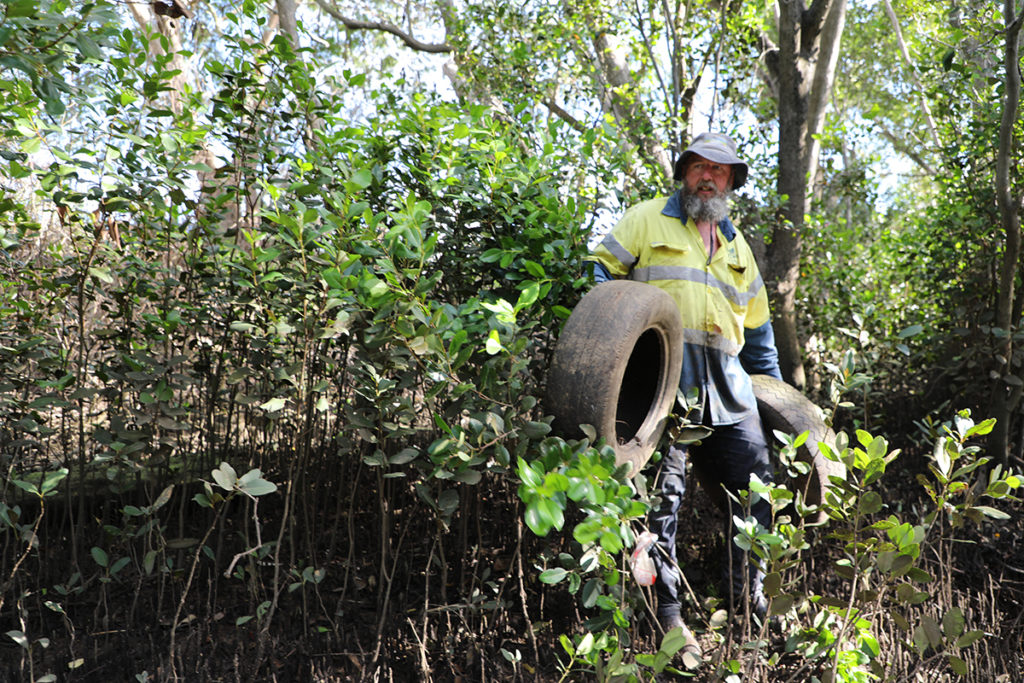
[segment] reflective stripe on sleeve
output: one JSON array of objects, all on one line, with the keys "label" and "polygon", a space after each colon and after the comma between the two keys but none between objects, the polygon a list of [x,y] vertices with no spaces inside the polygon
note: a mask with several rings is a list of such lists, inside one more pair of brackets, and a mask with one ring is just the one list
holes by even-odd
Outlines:
[{"label": "reflective stripe on sleeve", "polygon": [[615,258],[621,262],[625,267],[630,268],[636,263],[637,258],[622,246],[610,232],[604,238],[600,244]]},{"label": "reflective stripe on sleeve", "polygon": [[630,278],[637,281],[646,282],[653,280],[677,280],[696,283],[721,290],[729,300],[738,305],[746,305],[756,297],[763,284],[760,274],[751,282],[747,290],[742,292],[732,285],[727,284],[712,276],[707,277],[703,269],[684,266],[652,266],[644,268],[637,268],[631,273]]}]

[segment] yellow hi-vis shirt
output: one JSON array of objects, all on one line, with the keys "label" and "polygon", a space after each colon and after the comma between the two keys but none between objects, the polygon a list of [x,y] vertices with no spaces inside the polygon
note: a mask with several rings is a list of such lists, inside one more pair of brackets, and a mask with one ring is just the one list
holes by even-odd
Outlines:
[{"label": "yellow hi-vis shirt", "polygon": [[735,424],[758,410],[748,373],[758,372],[780,377],[766,290],[749,245],[726,218],[717,227],[720,247],[709,257],[695,223],[685,216],[676,193],[672,197],[649,200],[630,208],[589,257],[601,265],[611,277],[647,282],[668,292],[678,304],[684,331],[684,358],[679,387],[688,395],[693,388],[697,389],[704,413],[694,420],[715,425]]}]

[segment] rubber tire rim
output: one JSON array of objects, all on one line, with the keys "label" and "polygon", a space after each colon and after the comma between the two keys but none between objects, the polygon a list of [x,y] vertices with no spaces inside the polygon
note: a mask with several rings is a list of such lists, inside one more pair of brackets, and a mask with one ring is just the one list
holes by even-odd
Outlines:
[{"label": "rubber tire rim", "polygon": [[649,284],[625,280],[615,280],[598,284],[582,297],[562,330],[549,372],[546,405],[554,417],[555,431],[570,439],[582,435],[579,425],[588,424],[615,450],[617,464],[630,463],[634,474],[641,470],[655,450],[675,401],[682,364],[683,336],[680,315],[674,299],[661,289]]}]

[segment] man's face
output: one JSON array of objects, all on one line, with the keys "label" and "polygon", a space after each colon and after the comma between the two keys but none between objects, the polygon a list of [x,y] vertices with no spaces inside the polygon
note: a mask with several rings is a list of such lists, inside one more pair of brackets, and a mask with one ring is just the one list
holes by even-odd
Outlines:
[{"label": "man's face", "polygon": [[682,205],[687,215],[697,221],[706,221],[715,224],[725,218],[728,212],[728,202],[733,179],[733,166],[718,164],[696,154],[689,160],[685,169],[681,194]]},{"label": "man's face", "polygon": [[724,194],[731,188],[733,180],[733,166],[726,164],[720,164],[709,160],[699,155],[693,155],[686,166],[684,177],[686,188],[690,194],[698,197],[704,201]]}]

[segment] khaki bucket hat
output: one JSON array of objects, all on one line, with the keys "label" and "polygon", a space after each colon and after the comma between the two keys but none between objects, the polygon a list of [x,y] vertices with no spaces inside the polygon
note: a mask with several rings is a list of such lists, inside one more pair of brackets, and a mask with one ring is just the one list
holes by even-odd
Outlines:
[{"label": "khaki bucket hat", "polygon": [[732,189],[736,190],[745,183],[748,175],[748,164],[737,156],[737,143],[726,134],[705,132],[698,135],[684,151],[676,162],[674,168],[674,178],[677,182],[684,178],[684,169],[690,157],[695,154],[717,163],[733,165],[734,169]]}]

